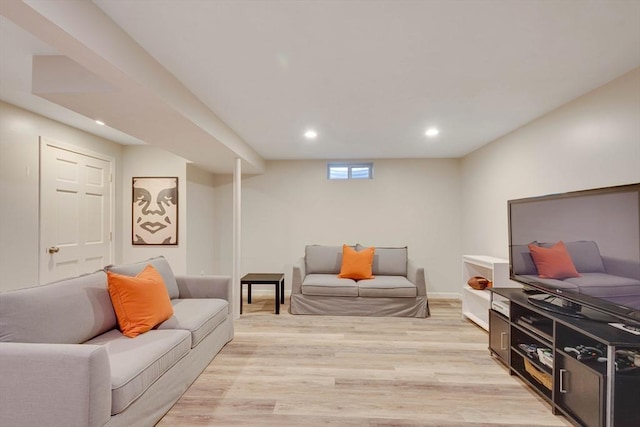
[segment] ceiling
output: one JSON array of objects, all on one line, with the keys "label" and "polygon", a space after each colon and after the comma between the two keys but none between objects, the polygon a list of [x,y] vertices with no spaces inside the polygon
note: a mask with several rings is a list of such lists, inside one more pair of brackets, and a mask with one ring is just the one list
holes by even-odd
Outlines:
[{"label": "ceiling", "polygon": [[[0,99],[123,144],[149,143],[166,148],[214,172],[232,171],[234,157],[245,159],[249,171],[263,171],[265,159],[349,159],[461,157],[640,65],[640,0],[476,0],[373,1],[285,0],[96,0],[90,1],[0,0],[0,21]],[[32,60],[33,55],[64,55],[69,62],[61,66],[60,60]],[[94,77],[78,87],[79,69]],[[425,137],[425,130],[433,125],[441,131],[436,137]],[[312,128],[319,134],[314,140],[306,140],[303,132]],[[96,127],[93,118],[105,118],[108,126]]]}]

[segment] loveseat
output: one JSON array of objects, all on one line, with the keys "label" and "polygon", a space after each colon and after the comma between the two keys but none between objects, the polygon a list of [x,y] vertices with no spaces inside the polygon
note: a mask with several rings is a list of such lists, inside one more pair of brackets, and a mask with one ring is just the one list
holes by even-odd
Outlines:
[{"label": "loveseat", "polygon": [[[604,299],[619,304],[640,309],[640,282],[638,266],[613,257],[602,256],[596,241],[569,241],[563,243],[578,274],[571,277],[541,278],[538,269],[530,252],[529,245],[513,245],[512,250],[512,265],[513,273],[521,276],[528,281],[539,282],[550,287],[565,291],[570,291]],[[551,248],[558,243],[534,242],[535,245],[544,248]]]},{"label": "loveseat", "polygon": [[[372,266],[373,278],[358,280],[338,277],[342,264],[343,246],[309,245],[305,247],[305,255],[293,266],[292,277],[292,291],[290,305],[290,313],[296,314],[371,316],[388,316],[424,318],[429,316],[429,310],[424,269],[415,265],[408,257],[407,247],[375,247]],[[365,249],[360,244],[352,247],[357,251]]]},{"label": "loveseat", "polygon": [[151,264],[162,277],[173,309],[173,315],[153,329],[132,338],[125,337],[120,330],[108,288],[106,270],[36,287],[0,293],[0,425],[4,427],[51,426],[152,426],[166,413],[227,342],[233,339],[233,324],[229,301],[232,295],[231,280],[226,276],[174,276],[166,259],[160,257],[133,264],[106,267],[107,270],[126,276],[135,276]]}]

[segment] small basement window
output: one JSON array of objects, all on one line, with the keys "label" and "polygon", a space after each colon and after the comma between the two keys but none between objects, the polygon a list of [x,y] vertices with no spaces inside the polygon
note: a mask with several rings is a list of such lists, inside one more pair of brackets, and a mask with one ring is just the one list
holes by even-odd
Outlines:
[{"label": "small basement window", "polygon": [[327,168],[327,178],[330,180],[361,179],[373,179],[373,163],[328,163]]}]

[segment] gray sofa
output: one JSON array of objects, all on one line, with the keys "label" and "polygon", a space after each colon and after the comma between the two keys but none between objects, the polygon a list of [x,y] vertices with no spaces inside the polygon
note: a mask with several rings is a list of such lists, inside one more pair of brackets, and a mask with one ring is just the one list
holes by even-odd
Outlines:
[{"label": "gray sofa", "polygon": [[[412,317],[423,318],[430,316],[429,310],[424,269],[415,265],[408,257],[407,247],[381,248],[376,247],[372,267],[373,278],[358,281],[339,277],[342,260],[342,246],[308,245],[305,249],[305,256],[294,265],[292,275],[292,290],[290,308],[292,314]],[[355,249],[359,250],[361,246],[356,244]]]},{"label": "gray sofa", "polygon": [[4,427],[47,426],[152,426],[166,413],[226,343],[233,339],[233,324],[229,301],[232,295],[231,280],[226,276],[175,277],[165,259],[161,257],[133,264],[107,267],[116,273],[135,276],[150,262],[162,276],[170,296],[175,315],[155,328],[134,338],[126,338],[117,328],[117,322],[108,292],[106,272],[102,271],[37,287],[0,293],[0,425]]},{"label": "gray sofa", "polygon": [[[596,241],[573,241],[571,242],[564,242],[568,252],[580,276],[561,279],[552,279],[540,278],[536,267],[527,245],[513,245],[512,250],[512,265],[513,273],[521,276],[530,281],[539,282],[552,287],[566,291],[570,291],[604,299],[619,304],[640,309],[640,271],[639,266],[630,264],[618,259],[602,256]],[[536,243],[541,247],[551,247],[554,243]]]}]

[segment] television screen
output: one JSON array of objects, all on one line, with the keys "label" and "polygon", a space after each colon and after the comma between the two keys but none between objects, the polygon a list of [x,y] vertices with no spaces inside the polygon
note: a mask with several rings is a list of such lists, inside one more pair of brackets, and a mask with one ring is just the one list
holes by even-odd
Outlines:
[{"label": "television screen", "polygon": [[551,295],[567,314],[584,312],[586,307],[634,324],[640,323],[640,183],[634,184],[542,196],[508,201],[509,219],[510,273],[511,279],[527,285],[529,289],[543,291],[542,298],[529,301],[549,304],[545,300]]}]

